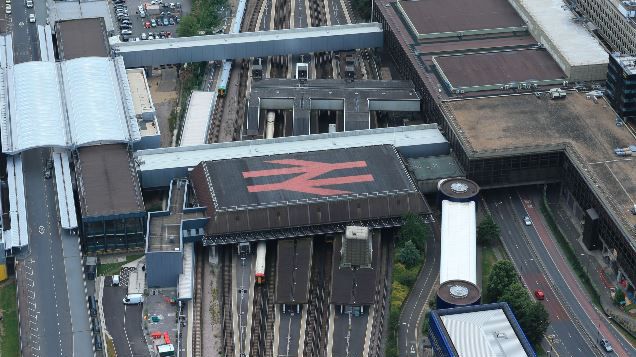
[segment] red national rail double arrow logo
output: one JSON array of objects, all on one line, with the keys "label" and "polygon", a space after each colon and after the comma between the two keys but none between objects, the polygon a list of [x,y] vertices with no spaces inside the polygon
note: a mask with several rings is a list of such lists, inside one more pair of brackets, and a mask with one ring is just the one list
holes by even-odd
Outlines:
[{"label": "red national rail double arrow logo", "polygon": [[294,177],[278,183],[272,183],[246,186],[249,192],[264,192],[282,190],[320,195],[324,196],[351,193],[348,191],[326,188],[324,186],[374,181],[373,176],[369,174],[363,175],[356,175],[317,179],[317,177],[333,171],[345,169],[367,167],[366,161],[356,161],[337,163],[328,163],[291,159],[267,161],[265,162],[269,163],[284,165],[290,165],[290,167],[241,172],[244,178],[266,177],[293,174],[300,174]]}]

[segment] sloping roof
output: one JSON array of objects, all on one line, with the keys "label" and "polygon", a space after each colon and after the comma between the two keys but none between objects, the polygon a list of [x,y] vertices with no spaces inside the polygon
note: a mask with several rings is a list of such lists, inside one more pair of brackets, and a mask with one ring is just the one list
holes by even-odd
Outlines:
[{"label": "sloping roof", "polygon": [[449,280],[464,280],[476,284],[476,217],[475,204],[473,201],[467,202],[453,202],[444,200],[442,204],[441,241],[440,274],[440,285]]},{"label": "sloping roof", "polygon": [[114,67],[111,59],[102,57],[84,57],[63,62],[61,66],[64,80],[65,95],[70,131],[74,144],[80,146],[99,143],[127,142],[129,138],[127,124],[120,91]]},{"label": "sloping roof", "polygon": [[44,146],[65,147],[68,143],[65,126],[64,110],[60,91],[59,76],[57,65],[52,62],[34,62],[19,63],[9,70],[9,86],[11,125],[11,144],[9,148],[10,152],[17,152],[32,148]]}]

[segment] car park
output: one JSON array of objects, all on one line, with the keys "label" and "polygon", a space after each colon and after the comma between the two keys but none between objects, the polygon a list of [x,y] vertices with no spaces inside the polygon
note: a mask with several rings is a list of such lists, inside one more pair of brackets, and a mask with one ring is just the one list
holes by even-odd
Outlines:
[{"label": "car park", "polygon": [[545,295],[543,291],[539,289],[538,289],[534,291],[534,295],[537,300],[543,300],[545,299]]},{"label": "car park", "polygon": [[611,345],[608,340],[604,339],[601,339],[600,341],[600,345],[603,347],[606,352],[612,352],[613,350],[612,346]]}]

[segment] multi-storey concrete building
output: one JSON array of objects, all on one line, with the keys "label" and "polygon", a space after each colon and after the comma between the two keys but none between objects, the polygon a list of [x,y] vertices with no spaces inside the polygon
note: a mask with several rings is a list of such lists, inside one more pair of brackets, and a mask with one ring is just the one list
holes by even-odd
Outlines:
[{"label": "multi-storey concrete building", "polygon": [[625,53],[636,53],[636,1],[606,0],[574,0],[577,4],[576,9],[587,17],[598,29],[599,34],[609,45],[613,50]]},{"label": "multi-storey concrete building", "polygon": [[608,68],[607,91],[607,96],[610,103],[619,116],[623,118],[631,118],[636,117],[636,56],[622,55],[615,53],[610,56],[610,63]]}]

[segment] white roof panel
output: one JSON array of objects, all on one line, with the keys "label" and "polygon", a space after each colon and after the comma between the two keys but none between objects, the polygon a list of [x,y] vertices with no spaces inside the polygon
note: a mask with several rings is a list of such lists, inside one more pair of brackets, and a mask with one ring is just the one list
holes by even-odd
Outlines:
[{"label": "white roof panel", "polygon": [[55,170],[55,180],[57,191],[57,199],[60,216],[61,227],[64,229],[71,229],[77,227],[77,220],[75,203],[72,188],[72,178],[69,165],[68,154],[65,152],[55,152],[53,155],[54,166]]},{"label": "white roof panel", "polygon": [[426,146],[430,145],[441,144],[447,145],[448,143],[435,124],[424,124],[420,125],[331,133],[258,140],[241,141],[211,144],[194,146],[136,151],[135,156],[139,163],[139,170],[144,171],[170,169],[180,167],[194,167],[202,161],[261,156],[342,148],[372,146],[376,145],[391,144],[398,148]]},{"label": "white roof panel", "polygon": [[452,202],[445,199],[442,204],[441,241],[440,274],[440,285],[449,280],[464,280],[476,284],[476,211],[474,202]]},{"label": "white roof panel", "polygon": [[177,286],[179,300],[191,300],[193,297],[193,289],[194,269],[194,243],[185,243],[183,251],[183,269],[181,273],[178,278],[178,288]]},{"label": "white roof panel", "polygon": [[[608,63],[608,54],[593,35],[592,36],[582,24],[574,22],[574,15],[568,8],[562,0],[516,0],[533,18],[542,29],[542,32],[547,35],[565,58],[569,64],[575,66],[582,65],[603,64]],[[539,37],[538,41],[542,41]]]},{"label": "white roof panel", "polygon": [[113,63],[111,59],[102,57],[84,57],[62,62],[62,67],[70,131],[74,144],[80,146],[101,143],[127,142],[129,138],[127,124],[117,77]]},{"label": "white roof panel", "polygon": [[208,124],[210,120],[212,112],[214,108],[216,100],[216,92],[193,91],[190,98],[185,120],[180,142],[180,146],[189,146],[205,144],[207,140]]},{"label": "white roof panel", "polygon": [[9,77],[11,128],[11,135],[12,141],[10,151],[17,152],[32,148],[45,146],[62,147],[67,145],[67,139],[64,116],[57,65],[53,62],[39,62],[35,61],[16,64],[10,72]]},{"label": "white roof panel", "polygon": [[440,317],[457,351],[459,356],[490,356],[513,357],[526,357],[527,355],[505,313],[502,309],[493,309],[491,310],[470,312],[466,313],[444,315]]}]

